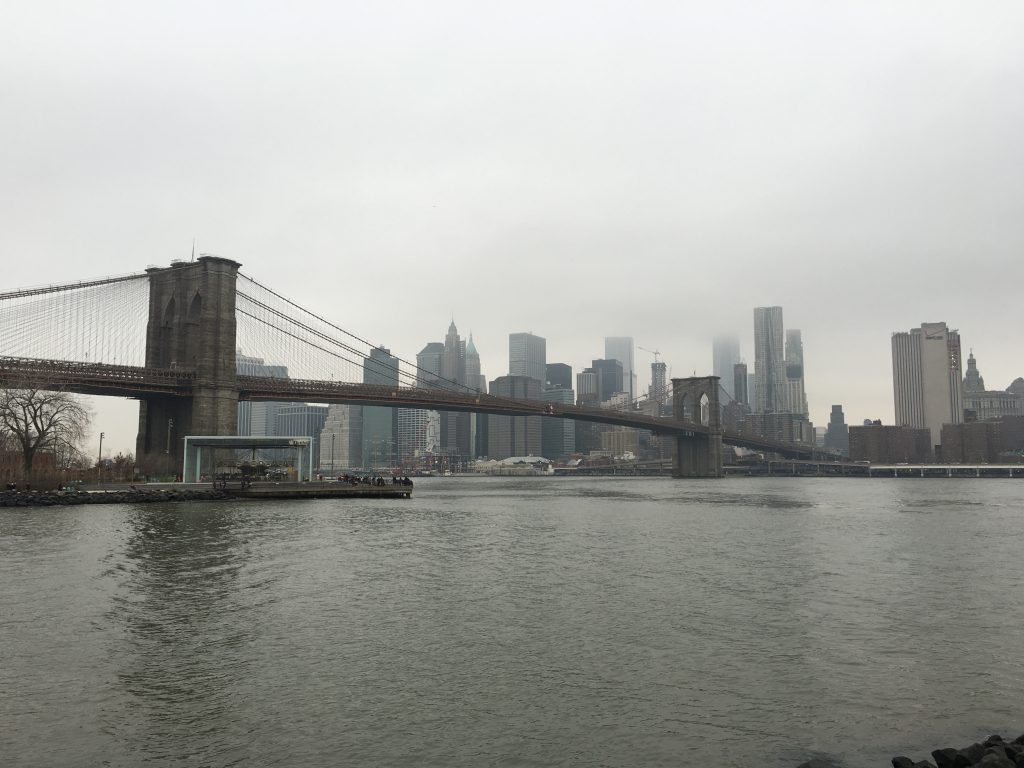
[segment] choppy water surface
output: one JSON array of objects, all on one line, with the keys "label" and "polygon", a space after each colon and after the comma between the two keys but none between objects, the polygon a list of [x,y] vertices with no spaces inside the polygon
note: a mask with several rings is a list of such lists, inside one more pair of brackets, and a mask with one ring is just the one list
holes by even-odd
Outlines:
[{"label": "choppy water surface", "polygon": [[791,766],[815,756],[839,766],[882,766],[897,752],[923,756],[938,745],[962,746],[993,731],[1015,736],[1024,728],[1024,483],[1007,480],[847,480],[451,479],[420,481],[412,501],[225,503],[0,510],[0,762],[8,766],[563,766]]}]

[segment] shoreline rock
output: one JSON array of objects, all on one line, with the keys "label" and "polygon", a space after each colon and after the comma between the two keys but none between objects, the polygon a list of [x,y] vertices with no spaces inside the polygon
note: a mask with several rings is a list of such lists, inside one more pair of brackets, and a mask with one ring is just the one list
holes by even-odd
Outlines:
[{"label": "shoreline rock", "polygon": [[230,497],[225,491],[212,489],[139,489],[87,492],[74,489],[66,489],[59,491],[0,491],[0,507],[36,507],[70,505],[140,503],[202,501],[226,500]]},{"label": "shoreline rock", "polygon": [[[975,743],[961,749],[942,748],[931,751],[933,760],[915,761],[905,756],[892,757],[891,765],[895,768],[1024,768],[1024,734],[1009,742],[998,735],[992,735],[982,742]],[[796,768],[827,768],[828,764],[823,760],[815,759],[801,764]]]}]

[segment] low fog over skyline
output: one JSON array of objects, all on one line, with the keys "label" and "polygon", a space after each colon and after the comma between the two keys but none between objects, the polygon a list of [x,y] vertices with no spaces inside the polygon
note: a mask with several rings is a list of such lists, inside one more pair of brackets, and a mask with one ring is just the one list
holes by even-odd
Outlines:
[{"label": "low fog over skyline", "polygon": [[[131,272],[190,256],[192,247],[239,261],[248,275],[409,361],[428,341],[441,341],[452,318],[465,338],[471,331],[488,381],[508,371],[508,333],[528,330],[547,338],[548,361],[570,363],[577,372],[604,353],[604,336],[632,336],[641,347],[659,351],[674,376],[711,373],[713,336],[734,332],[753,371],[753,307],[780,304],[788,328],[802,329],[811,420],[823,427],[832,403],[842,403],[849,423],[893,417],[890,333],[941,320],[960,331],[965,359],[972,348],[989,389],[1003,389],[1024,370],[1019,321],[1024,211],[1024,6],[1019,3],[522,3],[490,9],[476,2],[428,3],[17,3],[7,7],[0,51],[5,119],[0,125],[4,227],[0,229],[6,289]],[[110,450],[134,450],[135,403],[97,398],[94,432],[105,431]],[[636,350],[640,389],[646,388],[652,355]]]}]

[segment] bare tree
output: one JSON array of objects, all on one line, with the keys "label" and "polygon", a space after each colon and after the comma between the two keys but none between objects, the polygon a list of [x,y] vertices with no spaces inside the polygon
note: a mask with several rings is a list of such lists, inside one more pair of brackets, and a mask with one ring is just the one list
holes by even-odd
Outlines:
[{"label": "bare tree", "polygon": [[27,385],[22,387],[0,390],[0,429],[21,453],[25,475],[30,477],[37,452],[49,451],[59,455],[80,443],[86,434],[90,416],[89,411],[76,396],[66,392],[46,390]]}]

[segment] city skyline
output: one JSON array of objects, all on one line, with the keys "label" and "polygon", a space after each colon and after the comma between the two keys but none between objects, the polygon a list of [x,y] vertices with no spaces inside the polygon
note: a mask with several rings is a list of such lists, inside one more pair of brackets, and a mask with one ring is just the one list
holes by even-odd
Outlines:
[{"label": "city skyline", "polygon": [[[819,392],[817,350],[812,350],[816,361],[807,382],[807,396],[810,420],[817,426],[825,426],[828,422],[832,404],[842,403],[849,424],[858,424],[867,419],[880,419],[887,424],[895,424],[895,407],[893,393],[891,338],[899,331],[894,329],[879,341],[884,368],[880,373],[880,384],[884,392],[880,407],[876,409],[855,398],[830,397],[828,393]],[[137,404],[126,399],[88,397],[104,423],[94,420],[93,432],[105,431],[104,456],[134,451],[135,431],[137,427]],[[509,333],[498,339],[500,350],[497,354],[476,335],[474,343],[480,349],[481,373],[488,382],[507,374]],[[1024,375],[1024,358],[1004,383],[998,377],[997,366],[989,364],[988,345],[973,342],[961,332],[965,349],[971,346],[980,358],[984,355],[986,383],[990,389],[1004,390],[1016,378]],[[693,374],[710,374],[713,366],[713,336],[709,335],[706,344],[706,363],[704,369],[683,366],[683,372],[662,354],[659,358],[671,369],[670,377],[684,378]],[[754,329],[751,321],[748,334],[736,333],[740,341],[741,356],[753,374]],[[585,350],[566,356],[575,376],[591,366],[592,359]],[[638,394],[645,394],[650,382],[650,364],[637,363]],[[604,348],[604,335],[595,335],[591,345],[593,355],[599,354]],[[394,356],[415,363],[418,355],[394,349]],[[557,337],[545,337],[547,348],[564,349]],[[563,358],[547,352],[548,359],[561,362]],[[442,337],[446,324],[442,323],[435,337]],[[266,365],[281,368],[276,362],[267,360]],[[425,340],[418,344],[420,348],[429,343]],[[954,329],[956,323],[947,323]],[[822,380],[828,376],[823,371]],[[753,391],[748,395],[753,401]],[[808,335],[805,327],[803,337]]]},{"label": "city skyline", "polygon": [[[529,329],[548,340],[547,359],[571,364],[577,373],[602,356],[605,336],[633,337],[638,393],[647,387],[654,349],[676,377],[712,372],[712,337],[735,332],[749,369],[754,363],[750,308],[782,305],[789,326],[801,329],[810,419],[823,426],[834,403],[842,403],[849,424],[871,417],[893,422],[890,334],[928,322],[946,322],[983,361],[987,387],[1001,390],[1019,375],[1024,349],[1013,316],[1024,275],[1023,101],[1015,96],[1024,74],[1024,5],[996,0],[982,11],[960,4],[850,6],[787,1],[769,6],[641,3],[595,7],[569,2],[500,9],[442,1],[423,8],[311,3],[286,18],[228,3],[207,7],[169,5],[111,15],[89,0],[57,15],[34,3],[9,8],[1,53],[9,118],[0,128],[6,225],[0,233],[8,288],[128,273],[207,251],[240,261],[247,274],[409,361],[454,320],[480,351],[481,371],[490,381],[505,371],[507,334]],[[134,450],[134,402],[99,400],[91,442],[104,430],[108,450]]]}]

